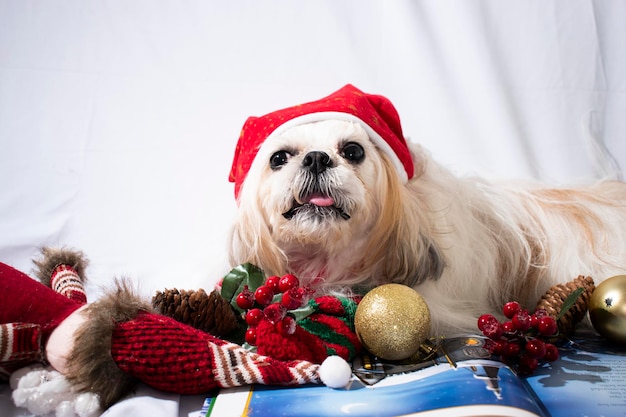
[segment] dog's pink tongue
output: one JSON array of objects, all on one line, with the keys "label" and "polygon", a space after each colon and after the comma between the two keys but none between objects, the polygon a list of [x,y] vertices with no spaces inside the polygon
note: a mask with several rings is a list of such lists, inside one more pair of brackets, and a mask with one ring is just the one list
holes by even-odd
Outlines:
[{"label": "dog's pink tongue", "polygon": [[317,194],[310,197],[308,202],[311,204],[318,206],[326,207],[334,205],[334,201],[331,197]]}]

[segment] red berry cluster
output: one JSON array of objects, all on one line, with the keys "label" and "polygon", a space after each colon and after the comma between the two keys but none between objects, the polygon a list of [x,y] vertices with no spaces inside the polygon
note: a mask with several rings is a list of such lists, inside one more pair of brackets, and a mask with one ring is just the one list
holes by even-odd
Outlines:
[{"label": "red berry cluster", "polygon": [[484,314],[478,318],[478,328],[489,339],[485,346],[492,353],[517,362],[519,374],[530,375],[536,370],[541,360],[549,362],[555,361],[560,356],[557,347],[546,340],[557,335],[558,329],[556,320],[543,309],[539,309],[531,314],[515,301],[510,301],[503,306],[503,314],[509,320],[502,323],[494,316],[490,314]]},{"label": "red berry cluster", "polygon": [[264,319],[275,325],[280,334],[293,334],[297,328],[295,318],[287,312],[296,309],[304,305],[307,301],[312,292],[308,287],[301,287],[298,278],[291,274],[281,276],[269,276],[264,284],[260,286],[253,292],[246,285],[236,298],[236,302],[239,308],[246,310],[245,319],[248,326],[245,335],[245,341],[249,344],[255,346],[257,337],[257,327]]}]

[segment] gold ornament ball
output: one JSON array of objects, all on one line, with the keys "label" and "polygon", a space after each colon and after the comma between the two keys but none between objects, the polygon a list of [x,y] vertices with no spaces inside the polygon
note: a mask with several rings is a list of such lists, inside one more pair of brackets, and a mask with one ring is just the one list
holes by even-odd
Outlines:
[{"label": "gold ornament ball", "polygon": [[428,336],[430,329],[430,314],[427,304],[420,294],[408,286],[397,284],[386,284],[375,288],[368,292],[360,302],[355,313],[355,330],[363,346],[372,354],[386,360],[400,360],[408,358],[417,352],[421,344]]},{"label": "gold ornament ball", "polygon": [[622,344],[626,344],[626,275],[618,275],[607,279],[599,284],[592,293],[589,303],[589,316],[593,326],[598,333],[610,340]]}]

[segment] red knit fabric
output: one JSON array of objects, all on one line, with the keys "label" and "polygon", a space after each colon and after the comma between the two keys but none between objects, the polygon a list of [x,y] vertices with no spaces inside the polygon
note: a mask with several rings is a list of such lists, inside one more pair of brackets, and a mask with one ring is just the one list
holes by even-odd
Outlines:
[{"label": "red knit fabric", "polygon": [[[349,362],[361,349],[361,344],[353,328],[354,316],[357,304],[355,300],[343,299],[332,296],[322,296],[308,302],[315,309],[315,313],[299,321],[293,334],[285,334],[279,331],[276,326],[266,320],[262,321],[257,327],[257,350],[260,354],[283,360],[297,359],[309,361],[315,363],[322,363],[329,355],[338,355]],[[346,306],[350,306],[350,311],[346,311]]]},{"label": "red knit fabric", "polygon": [[[235,183],[235,196],[238,197],[239,191],[254,159],[262,143],[278,128],[285,123],[302,116],[311,114],[332,112],[346,114],[353,116],[371,128],[389,148],[388,156],[397,161],[408,180],[414,176],[414,168],[410,152],[403,134],[399,116],[393,104],[386,98],[379,95],[367,94],[349,84],[339,90],[322,99],[276,111],[260,117],[249,117],[243,126],[237,145],[229,177],[230,181]],[[384,145],[382,142],[376,145]]]},{"label": "red knit fabric", "polygon": [[314,301],[317,306],[318,311],[324,314],[330,315],[341,316],[347,315],[344,306],[341,301],[338,297],[330,296],[322,296],[315,299]]},{"label": "red knit fabric", "polygon": [[183,394],[193,394],[205,392],[218,387],[213,377],[213,370],[212,356],[208,348],[208,342],[224,343],[214,337],[166,317],[142,312],[137,318],[117,325],[112,336],[111,355],[120,369],[153,387],[161,390]]},{"label": "red knit fabric", "polygon": [[18,322],[41,325],[42,344],[45,344],[51,332],[70,314],[81,307],[82,303],[67,298],[21,272],[5,264],[0,263],[0,323],[14,323]]},{"label": "red knit fabric", "polygon": [[322,340],[314,335],[306,331],[302,327],[297,326],[294,334],[290,335],[280,333],[277,329],[275,325],[268,321],[262,321],[257,327],[257,353],[281,360],[289,360],[298,359],[320,364],[328,355],[327,350]]},{"label": "red knit fabric", "polygon": [[36,324],[22,323],[9,323],[7,324],[0,324],[0,380],[7,379],[13,371],[33,363],[41,361],[42,357],[40,326]]},{"label": "red knit fabric", "polygon": [[111,356],[121,370],[158,389],[179,394],[195,394],[204,393],[218,387],[230,387],[255,383],[289,385],[319,382],[316,365],[303,361],[281,361],[250,352],[238,345],[227,342],[183,324],[168,317],[150,313],[140,313],[135,319],[118,324],[113,332],[111,344]]},{"label": "red knit fabric", "polygon": [[307,319],[318,328],[323,328],[321,332],[315,332],[315,328],[311,325],[307,325],[306,321],[299,325],[306,326],[306,330],[319,338],[322,334],[327,336],[323,339],[323,345],[325,349],[325,357],[332,355],[337,355],[347,360],[351,359],[361,350],[361,344],[354,330],[347,325],[344,321],[339,318],[325,314],[314,314]]}]

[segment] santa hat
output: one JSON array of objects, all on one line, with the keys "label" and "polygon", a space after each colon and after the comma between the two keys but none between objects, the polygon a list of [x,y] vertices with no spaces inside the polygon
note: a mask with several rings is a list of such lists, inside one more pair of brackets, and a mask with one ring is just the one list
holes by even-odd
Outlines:
[{"label": "santa hat", "polygon": [[335,119],[357,122],[365,129],[373,143],[391,160],[403,182],[413,178],[414,168],[410,152],[403,134],[398,113],[392,103],[383,96],[365,93],[349,84],[339,90],[322,99],[276,111],[260,117],[249,117],[245,123],[239,137],[229,178],[235,185],[235,195],[238,199],[239,192],[257,153],[262,144],[271,137],[276,136],[293,126],[324,120]]}]

